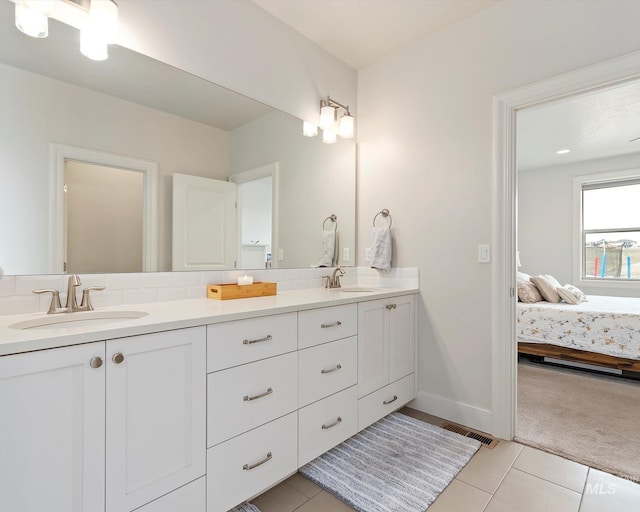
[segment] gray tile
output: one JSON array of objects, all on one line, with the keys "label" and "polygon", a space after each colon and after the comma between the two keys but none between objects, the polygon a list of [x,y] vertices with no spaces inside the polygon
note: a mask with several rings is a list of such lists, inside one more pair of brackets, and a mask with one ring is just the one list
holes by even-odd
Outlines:
[{"label": "gray tile", "polygon": [[295,489],[303,494],[308,498],[310,498],[322,491],[322,488],[317,485],[316,484],[299,473],[297,473],[285,481],[286,483]]},{"label": "gray tile", "polygon": [[295,510],[295,512],[352,512],[355,510],[326,491],[322,491]]},{"label": "gray tile", "polygon": [[307,500],[306,496],[285,482],[283,482],[270,490],[251,501],[262,512],[292,512],[295,510]]}]

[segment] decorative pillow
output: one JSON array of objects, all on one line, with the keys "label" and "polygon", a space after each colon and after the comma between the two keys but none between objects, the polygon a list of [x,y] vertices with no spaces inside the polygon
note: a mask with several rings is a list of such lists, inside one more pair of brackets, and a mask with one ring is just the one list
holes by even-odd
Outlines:
[{"label": "decorative pillow", "polygon": [[518,280],[517,285],[517,291],[519,300],[524,303],[534,303],[542,301],[542,297],[535,284],[529,281],[522,281]]},{"label": "decorative pillow", "polygon": [[549,281],[555,288],[557,288],[561,287],[561,285],[559,281],[552,276],[547,274],[544,274],[543,277]]},{"label": "decorative pillow", "polygon": [[528,274],[518,271],[517,272],[517,282],[524,281],[528,282],[529,281],[531,276]]},{"label": "decorative pillow", "polygon": [[531,277],[531,282],[533,282],[544,299],[545,300],[552,303],[559,303],[561,299],[559,295],[556,290],[557,286],[553,285],[554,280],[557,284],[557,280],[553,279],[553,281],[542,275]]},{"label": "decorative pillow", "polygon": [[576,287],[570,284],[566,284],[562,287],[558,287],[556,291],[564,301],[565,300],[567,303],[575,305],[587,300],[586,294]]}]

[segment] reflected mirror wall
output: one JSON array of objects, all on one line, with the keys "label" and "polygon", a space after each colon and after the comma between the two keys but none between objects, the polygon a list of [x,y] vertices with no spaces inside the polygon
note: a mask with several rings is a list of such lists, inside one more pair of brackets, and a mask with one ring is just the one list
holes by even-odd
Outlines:
[{"label": "reflected mirror wall", "polygon": [[[301,120],[122,47],[111,47],[108,61],[94,63],[77,52],[78,31],[51,20],[49,37],[42,40],[31,39],[14,28],[12,3],[0,2],[0,139],[0,262],[8,275],[43,274],[57,271],[51,266],[51,218],[52,189],[49,144],[65,144],[158,163],[158,270],[167,271],[172,269],[172,175],[178,173],[227,181],[232,175],[276,162],[280,171],[278,190],[278,225],[272,226],[278,235],[276,246],[271,247],[273,268],[297,268],[313,266],[318,263],[323,221],[331,213],[338,217],[340,256],[355,249],[355,142],[344,140],[332,145],[323,144],[319,138],[302,137]],[[340,257],[341,264],[354,264]],[[246,240],[237,240],[240,247]]]}]

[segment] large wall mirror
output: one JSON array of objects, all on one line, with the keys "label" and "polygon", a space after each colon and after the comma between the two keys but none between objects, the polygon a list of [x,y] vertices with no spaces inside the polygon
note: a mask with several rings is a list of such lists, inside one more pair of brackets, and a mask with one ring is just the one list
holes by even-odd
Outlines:
[{"label": "large wall mirror", "polygon": [[60,273],[160,271],[235,268],[299,268],[322,265],[328,231],[337,231],[334,263],[352,265],[355,252],[355,143],[344,139],[330,145],[322,143],[321,137],[303,138],[301,120],[120,46],[112,46],[108,61],[94,62],[79,54],[79,31],[50,19],[49,38],[39,40],[25,36],[13,26],[13,3],[0,1],[0,235],[0,266],[10,275]]}]

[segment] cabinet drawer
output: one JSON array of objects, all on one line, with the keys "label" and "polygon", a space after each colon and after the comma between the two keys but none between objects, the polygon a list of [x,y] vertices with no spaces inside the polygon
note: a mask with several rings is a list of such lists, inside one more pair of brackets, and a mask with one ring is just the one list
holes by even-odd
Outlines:
[{"label": "cabinet drawer", "polygon": [[302,407],[357,383],[357,336],[347,338],[299,351],[299,403]]},{"label": "cabinet drawer", "polygon": [[202,477],[136,510],[136,512],[205,512],[206,508],[206,478]]},{"label": "cabinet drawer", "polygon": [[296,312],[250,319],[207,325],[207,371],[212,372],[293,351],[297,350],[297,321]]},{"label": "cabinet drawer", "polygon": [[357,335],[357,303],[302,311],[298,313],[298,348],[305,348],[335,340]]},{"label": "cabinet drawer", "polygon": [[212,446],[217,444],[297,409],[298,399],[298,355],[295,352],[213,373],[208,375],[207,387],[208,391],[207,398],[208,407],[207,446]]},{"label": "cabinet drawer", "polygon": [[296,471],[297,467],[297,413],[292,413],[208,450],[207,455],[207,512],[225,512],[245,500],[249,499]]},{"label": "cabinet drawer", "polygon": [[416,397],[415,372],[405,377],[382,388],[362,398],[358,402],[358,430],[360,431],[386,415],[398,409]]},{"label": "cabinet drawer", "polygon": [[358,407],[357,392],[357,386],[353,386],[345,390],[299,410],[299,446],[298,459],[300,467],[355,434],[357,430],[357,411]]}]

